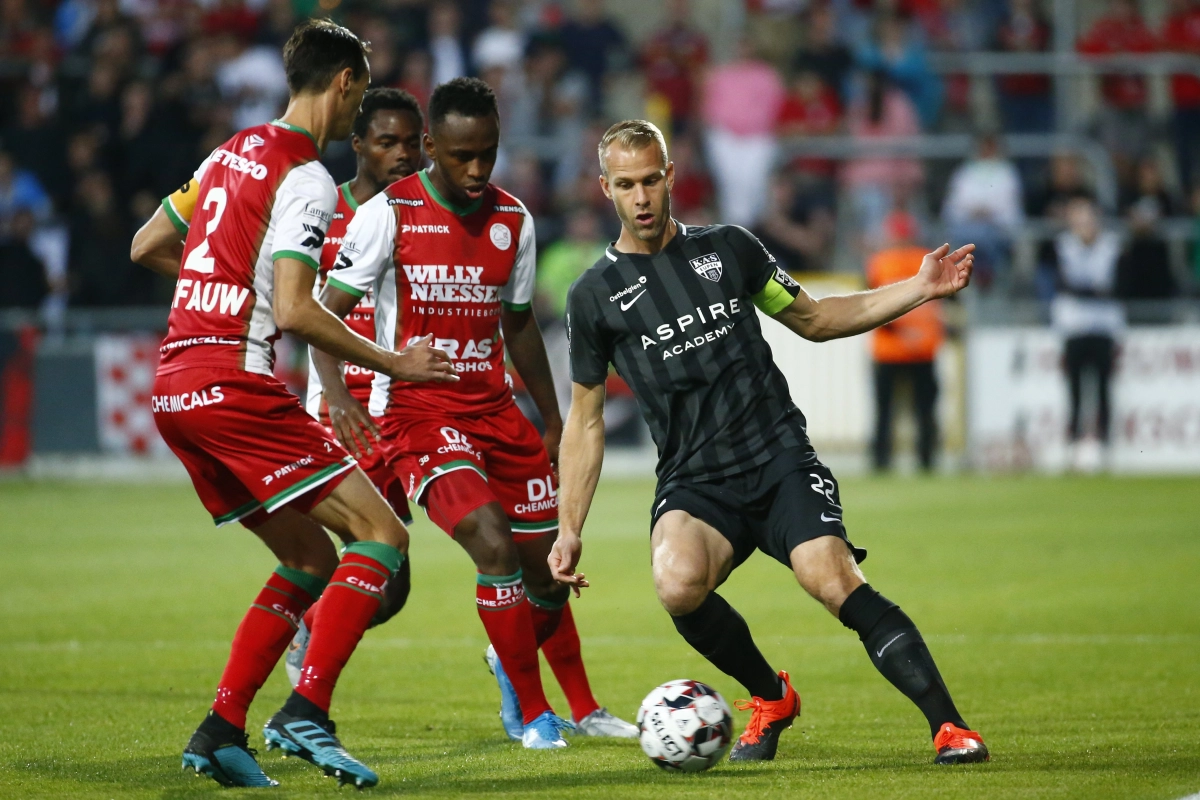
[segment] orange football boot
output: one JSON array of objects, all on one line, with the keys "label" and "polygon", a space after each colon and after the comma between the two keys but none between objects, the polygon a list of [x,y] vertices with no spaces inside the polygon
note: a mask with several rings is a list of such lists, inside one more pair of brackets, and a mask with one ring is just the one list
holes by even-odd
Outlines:
[{"label": "orange football boot", "polygon": [[952,722],[943,724],[934,738],[934,746],[937,752],[934,764],[951,764],[985,762],[990,760],[989,751],[978,732],[957,727]]},{"label": "orange football boot", "polygon": [[751,701],[737,700],[734,705],[740,710],[754,710],[745,730],[730,752],[729,761],[760,761],[773,760],[776,754],[779,738],[782,732],[790,727],[801,711],[801,699],[792,686],[787,672],[781,670],[778,674],[784,684],[785,694],[782,700],[768,701],[755,696]]}]

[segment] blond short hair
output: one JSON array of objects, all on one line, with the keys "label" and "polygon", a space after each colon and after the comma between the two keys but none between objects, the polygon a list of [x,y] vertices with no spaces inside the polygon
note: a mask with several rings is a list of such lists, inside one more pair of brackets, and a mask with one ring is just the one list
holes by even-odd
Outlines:
[{"label": "blond short hair", "polygon": [[603,136],[598,146],[598,156],[602,173],[607,177],[606,151],[614,143],[627,150],[638,150],[651,146],[658,146],[664,167],[668,162],[667,148],[664,136],[657,126],[646,120],[625,120],[612,125]]}]

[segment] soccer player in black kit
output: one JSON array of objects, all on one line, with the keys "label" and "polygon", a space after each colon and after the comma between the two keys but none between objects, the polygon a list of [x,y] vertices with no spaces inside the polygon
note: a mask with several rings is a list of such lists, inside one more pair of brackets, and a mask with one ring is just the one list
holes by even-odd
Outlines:
[{"label": "soccer player in black kit", "polygon": [[773,760],[780,735],[800,712],[800,700],[785,671],[775,672],[756,647],[746,622],[715,590],[756,548],[791,568],[801,586],[861,639],[875,668],[927,716],[939,764],[986,761],[989,753],[981,737],[963,721],[916,626],[902,610],[867,583],[857,564],[867,555],[848,541],[836,480],[809,443],[804,420],[762,334],[754,306],[807,340],[821,341],[863,333],[891,321],[927,301],[951,295],[967,286],[973,265],[972,244],[951,252],[948,244],[925,256],[916,277],[869,292],[814,300],[780,268],[753,235],[738,226],[687,227],[670,218],[670,191],[674,175],[661,132],[648,121],[625,121],[612,126],[599,144],[601,183],[622,222],[621,236],[571,288],[567,308],[573,400],[563,435],[560,462],[560,534],[548,560],[557,580],[579,589],[589,584],[576,570],[582,551],[580,536],[602,466],[604,384],[610,362],[634,392],[658,448],[657,487],[651,514],[652,568],[657,594],[681,635],[717,668],[742,684],[754,698],[738,705],[754,712],[729,757],[735,761]]}]

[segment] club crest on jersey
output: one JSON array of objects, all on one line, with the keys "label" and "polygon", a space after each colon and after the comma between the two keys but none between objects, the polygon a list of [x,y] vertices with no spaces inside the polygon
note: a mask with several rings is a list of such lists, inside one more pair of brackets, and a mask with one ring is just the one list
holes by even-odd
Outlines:
[{"label": "club crest on jersey", "polygon": [[245,152],[254,148],[261,146],[265,143],[263,138],[256,134],[251,134],[242,145],[241,152]]},{"label": "club crest on jersey", "polygon": [[491,241],[499,250],[503,251],[508,250],[512,243],[512,235],[510,229],[504,224],[497,222],[492,225],[489,232]]},{"label": "club crest on jersey", "polygon": [[714,253],[710,253],[689,261],[690,265],[698,275],[714,282],[718,282],[723,273],[723,266],[719,256]]}]

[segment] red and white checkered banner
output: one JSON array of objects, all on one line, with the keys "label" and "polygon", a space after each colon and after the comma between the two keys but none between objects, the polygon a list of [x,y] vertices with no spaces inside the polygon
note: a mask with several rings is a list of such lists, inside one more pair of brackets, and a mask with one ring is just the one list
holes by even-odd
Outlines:
[{"label": "red and white checkered banner", "polygon": [[142,456],[164,456],[170,452],[155,426],[151,409],[151,394],[158,362],[161,337],[153,334],[116,334],[98,336],[95,341],[94,358],[96,373],[98,436],[101,449],[104,453]]}]

